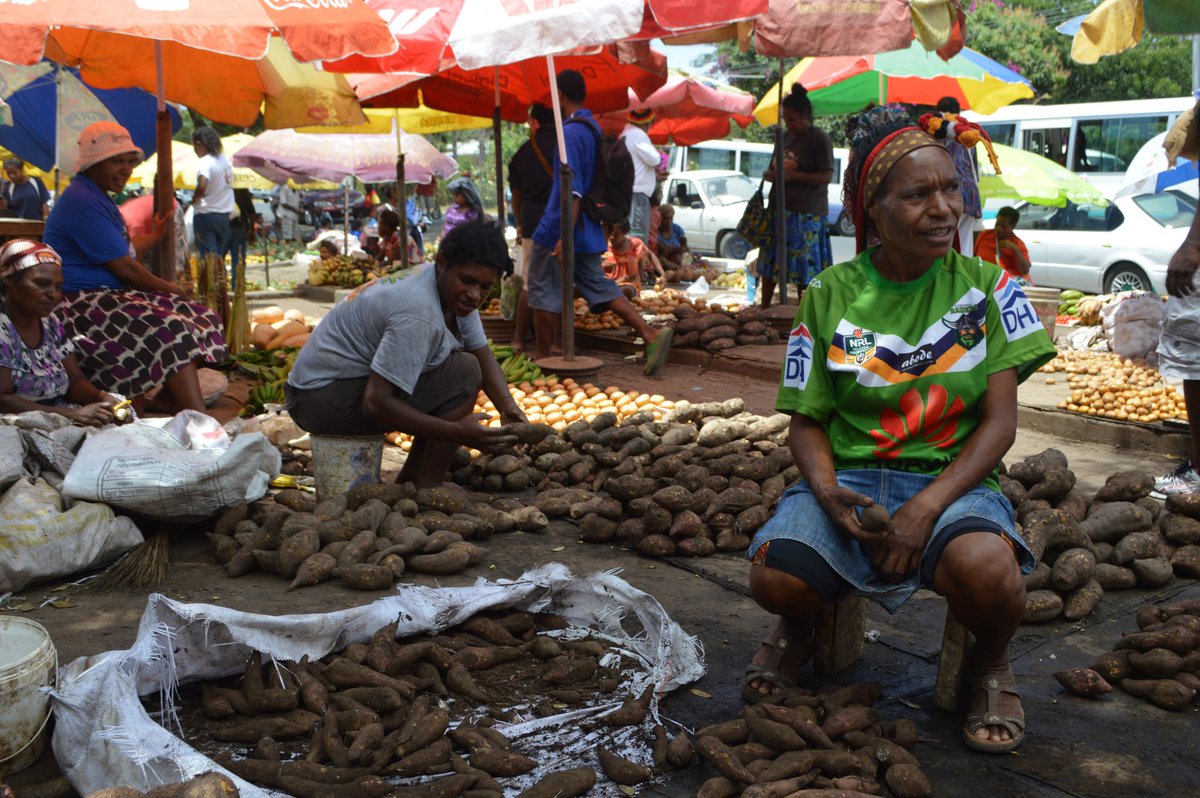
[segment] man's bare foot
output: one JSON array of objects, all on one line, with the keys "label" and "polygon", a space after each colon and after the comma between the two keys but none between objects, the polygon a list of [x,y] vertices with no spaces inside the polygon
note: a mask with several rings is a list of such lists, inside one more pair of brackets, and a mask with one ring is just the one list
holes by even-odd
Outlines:
[{"label": "man's bare foot", "polygon": [[780,616],[775,628],[763,643],[749,664],[743,684],[743,698],[749,702],[759,701],[769,696],[777,690],[794,685],[805,663],[811,658],[812,646],[813,620],[801,621]]},{"label": "man's bare foot", "polygon": [[1003,662],[980,664],[975,667],[971,680],[971,702],[963,732],[965,745],[974,750],[992,753],[1006,753],[1018,747],[1023,740],[1025,732],[1025,717],[1009,662],[1006,658]]}]

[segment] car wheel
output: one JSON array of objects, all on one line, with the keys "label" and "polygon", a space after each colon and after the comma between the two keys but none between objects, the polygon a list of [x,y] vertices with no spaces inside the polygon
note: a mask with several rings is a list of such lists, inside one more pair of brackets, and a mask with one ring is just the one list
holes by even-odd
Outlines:
[{"label": "car wheel", "polygon": [[851,237],[855,236],[855,225],[853,220],[845,210],[843,210],[835,223],[834,230],[837,235]]},{"label": "car wheel", "polygon": [[740,260],[744,260],[751,248],[749,243],[743,236],[736,232],[732,231],[722,236],[719,242],[718,250],[720,257],[729,259]]},{"label": "car wheel", "polygon": [[1110,269],[1105,280],[1105,293],[1114,293],[1128,290],[1151,291],[1152,287],[1150,282],[1144,271],[1132,263],[1123,262],[1117,264]]}]

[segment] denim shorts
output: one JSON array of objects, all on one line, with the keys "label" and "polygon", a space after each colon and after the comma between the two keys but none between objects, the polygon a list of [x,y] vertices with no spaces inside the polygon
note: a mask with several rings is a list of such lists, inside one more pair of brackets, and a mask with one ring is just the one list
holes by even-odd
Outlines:
[{"label": "denim shorts", "polygon": [[[559,258],[550,249],[534,241],[527,266],[526,281],[529,305],[532,309],[555,313],[562,313],[562,279]],[[616,282],[605,276],[601,266],[602,254],[583,254],[575,253],[574,277],[575,289],[587,302],[591,311],[597,313],[603,312],[611,302],[624,296]]]},{"label": "denim shorts", "polygon": [[[979,486],[966,493],[947,508],[936,522],[916,573],[899,583],[888,582],[874,571],[869,554],[855,541],[845,538],[829,519],[813,494],[809,483],[802,480],[785,492],[772,518],[755,534],[746,556],[753,561],[763,544],[786,538],[805,544],[845,581],[846,592],[869,597],[891,612],[895,611],[921,587],[932,587],[933,573],[945,545],[954,537],[966,531],[993,531],[1009,540],[1023,575],[1033,571],[1037,559],[1016,530],[1013,511],[1007,499],[986,487]],[[850,469],[837,472],[838,484],[871,498],[894,514],[902,505],[933,481],[934,475],[880,468],[876,469]]]}]

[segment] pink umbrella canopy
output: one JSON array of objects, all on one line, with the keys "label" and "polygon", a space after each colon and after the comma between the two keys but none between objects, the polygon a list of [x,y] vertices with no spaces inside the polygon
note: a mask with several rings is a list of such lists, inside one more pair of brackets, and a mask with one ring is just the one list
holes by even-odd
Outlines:
[{"label": "pink umbrella canopy", "polygon": [[649,108],[656,113],[647,133],[655,144],[662,144],[673,141],[677,144],[688,145],[728,135],[733,121],[744,128],[753,120],[751,114],[755,101],[754,96],[742,90],[706,77],[673,72],[664,85],[648,97],[640,99],[633,92],[629,93],[627,107],[621,111],[603,114],[597,117],[601,127],[607,131],[619,132],[626,122],[626,114],[629,110]]},{"label": "pink umbrella canopy", "polygon": [[[365,182],[380,182],[396,180],[397,137],[390,134],[345,134],[331,135],[298,133],[289,129],[265,131],[233,156],[232,164],[250,168],[272,181],[316,179],[338,182],[351,175]],[[401,144],[405,157],[405,182],[428,183],[433,176],[444,180],[454,174],[458,167],[453,158],[440,152],[420,135],[403,133]]]}]

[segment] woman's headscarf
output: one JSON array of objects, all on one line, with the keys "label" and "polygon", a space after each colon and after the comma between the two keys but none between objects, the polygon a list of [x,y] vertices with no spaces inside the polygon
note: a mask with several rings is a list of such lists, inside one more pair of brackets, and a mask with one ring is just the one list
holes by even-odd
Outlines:
[{"label": "woman's headscarf", "polygon": [[7,242],[0,247],[0,280],[28,269],[46,263],[62,264],[61,258],[53,248],[43,243],[26,239],[16,239]]}]

